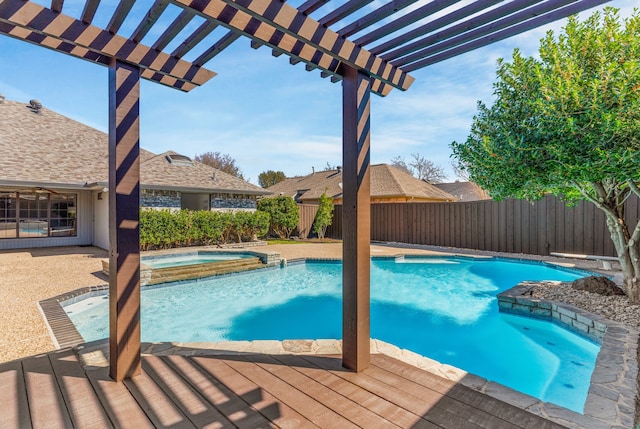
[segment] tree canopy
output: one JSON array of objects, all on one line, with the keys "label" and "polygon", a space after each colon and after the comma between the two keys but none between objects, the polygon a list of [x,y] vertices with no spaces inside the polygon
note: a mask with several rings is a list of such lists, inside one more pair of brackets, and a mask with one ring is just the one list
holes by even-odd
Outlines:
[{"label": "tree canopy", "polygon": [[636,279],[640,271],[638,244],[640,237],[640,224],[627,228],[624,217],[624,202],[631,192],[640,196],[640,51],[640,20],[637,10],[622,23],[616,9],[607,8],[602,12],[596,12],[583,22],[572,16],[557,38],[552,30],[540,41],[539,58],[523,56],[518,49],[514,51],[511,61],[499,60],[494,88],[495,102],[489,107],[479,101],[469,137],[464,143],[453,142],[451,146],[460,166],[469,173],[470,178],[497,199],[513,197],[534,200],[549,192],[573,200],[584,199],[590,201],[604,211],[625,276],[626,292],[636,301],[640,300]]},{"label": "tree canopy", "polygon": [[285,173],[281,171],[268,170],[263,172],[258,175],[258,181],[259,185],[263,188],[267,188],[276,184],[286,179]]},{"label": "tree canopy", "polygon": [[279,197],[265,198],[261,199],[257,205],[257,210],[268,213],[270,217],[270,230],[280,238],[284,239],[289,238],[297,226],[299,219],[299,211],[294,199],[288,196],[277,196]]},{"label": "tree canopy", "polygon": [[240,169],[236,164],[236,160],[228,154],[224,154],[220,152],[206,152],[204,153],[195,155],[195,160],[202,163],[210,166],[233,176],[239,177],[241,179],[245,179]]}]

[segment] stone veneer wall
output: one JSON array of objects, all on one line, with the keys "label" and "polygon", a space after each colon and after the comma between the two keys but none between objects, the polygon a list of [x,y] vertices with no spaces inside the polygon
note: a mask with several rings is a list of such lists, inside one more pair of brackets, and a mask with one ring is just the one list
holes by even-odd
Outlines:
[{"label": "stone veneer wall", "polygon": [[[148,190],[142,189],[140,196],[140,203],[141,207],[145,208],[166,209],[177,210],[181,209],[181,194],[177,191],[153,190]],[[257,209],[256,199],[247,197],[243,198],[235,198],[231,193],[226,197],[217,196],[211,198],[211,210],[226,209]]]},{"label": "stone veneer wall", "polygon": [[222,198],[216,197],[211,199],[211,210],[224,209],[256,209],[257,205],[255,199],[247,198]]},{"label": "stone veneer wall", "polygon": [[[584,410],[584,416],[595,419],[608,428],[634,428],[638,420],[636,410],[638,395],[638,349],[639,332],[628,326],[564,303],[535,298],[531,294],[537,282],[523,282],[497,296],[499,311],[524,316],[549,320],[597,343],[601,346],[596,362]],[[585,422],[582,427],[588,428],[601,426]]]},{"label": "stone veneer wall", "polygon": [[171,209],[181,209],[181,200],[180,193],[176,191],[150,190],[142,189],[140,193],[140,204],[142,208]]}]

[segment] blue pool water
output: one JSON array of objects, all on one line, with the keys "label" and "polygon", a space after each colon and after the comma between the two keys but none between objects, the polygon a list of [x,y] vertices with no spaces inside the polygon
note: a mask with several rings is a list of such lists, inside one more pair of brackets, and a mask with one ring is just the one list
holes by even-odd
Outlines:
[{"label": "blue pool water", "polygon": [[164,268],[168,267],[192,265],[212,262],[216,262],[232,260],[253,257],[253,255],[240,253],[225,253],[223,252],[207,253],[198,252],[200,253],[192,253],[169,255],[146,257],[141,257],[141,262],[154,268]]},{"label": "blue pool water", "polygon": [[[587,340],[548,322],[498,313],[496,294],[524,280],[572,280],[583,275],[545,265],[494,260],[473,261],[466,258],[414,258],[403,260],[373,260],[371,271],[371,333],[373,337],[457,367],[547,401],[582,412],[599,347]],[[213,341],[232,340],[341,338],[341,264],[333,262],[314,262],[278,269],[144,289],[142,295],[142,341]],[[108,301],[103,295],[64,307],[86,341],[108,337]]]}]

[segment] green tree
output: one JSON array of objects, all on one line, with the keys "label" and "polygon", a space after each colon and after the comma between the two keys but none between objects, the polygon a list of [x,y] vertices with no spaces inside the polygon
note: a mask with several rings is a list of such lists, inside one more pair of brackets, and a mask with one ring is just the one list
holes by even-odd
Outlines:
[{"label": "green tree", "polygon": [[581,22],[572,16],[558,38],[550,31],[541,41],[540,58],[525,57],[516,49],[510,62],[499,60],[494,88],[495,101],[490,108],[480,102],[469,136],[464,143],[452,142],[453,154],[472,179],[497,199],[512,197],[535,200],[550,192],[574,202],[583,199],[591,202],[603,211],[624,275],[624,289],[632,301],[640,302],[638,279],[640,272],[640,224],[627,225],[624,214],[624,203],[630,194],[640,195],[640,21],[637,10],[621,24],[617,10],[608,8]]},{"label": "green tree", "polygon": [[332,199],[326,195],[326,191],[320,196],[319,203],[319,207],[314,220],[313,227],[314,232],[316,232],[321,239],[325,237],[326,230],[328,226],[332,225],[334,207]]},{"label": "green tree", "polygon": [[276,184],[286,179],[285,172],[279,171],[268,170],[263,172],[258,175],[258,181],[259,185],[263,188],[267,188]]},{"label": "green tree", "polygon": [[196,161],[210,166],[233,176],[239,177],[241,179],[245,179],[240,169],[236,164],[236,160],[228,154],[224,154],[220,152],[206,152],[201,154],[196,154],[194,158]]},{"label": "green tree", "polygon": [[288,238],[297,226],[299,219],[299,210],[293,198],[286,196],[280,196],[273,198],[264,198],[259,201],[257,207],[258,210],[268,213],[270,217],[270,228],[278,237],[283,239]]}]

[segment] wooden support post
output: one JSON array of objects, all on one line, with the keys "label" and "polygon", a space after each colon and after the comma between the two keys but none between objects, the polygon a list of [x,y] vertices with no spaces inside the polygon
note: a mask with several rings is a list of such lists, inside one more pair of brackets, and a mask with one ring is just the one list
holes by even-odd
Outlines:
[{"label": "wooden support post", "polygon": [[109,73],[109,227],[110,247],[109,286],[110,336],[110,375],[116,382],[140,374],[141,370],[140,321],[140,262],[139,239],[139,106],[140,68],[113,59],[110,64]]},{"label": "wooden support post", "polygon": [[342,176],[343,188],[343,348],[343,366],[358,372],[368,368],[370,359],[370,168],[370,102],[371,80],[369,76],[350,67],[345,67],[342,73],[343,79],[343,170]]}]

